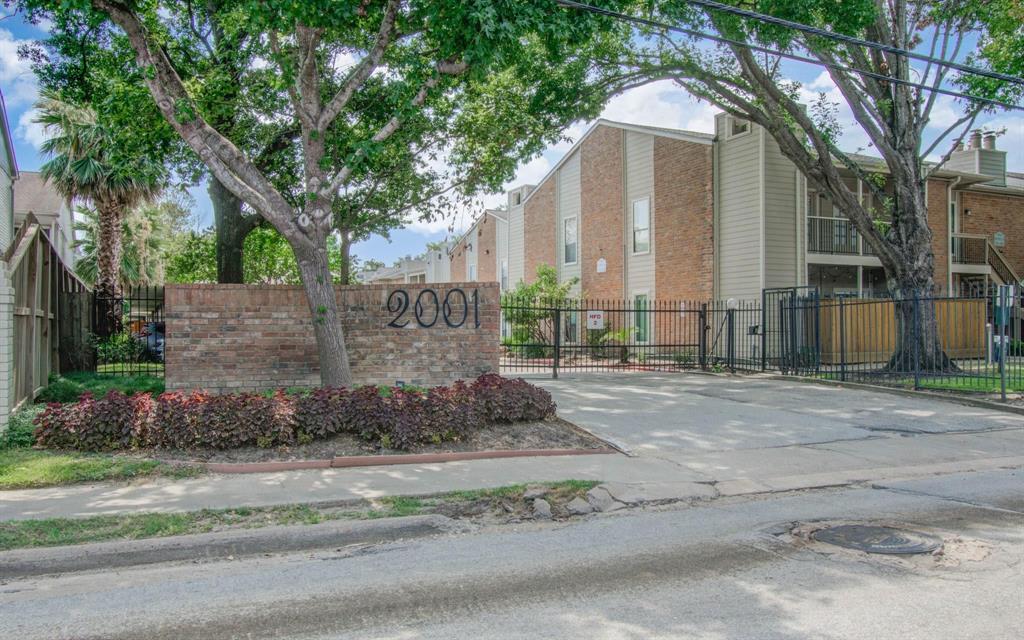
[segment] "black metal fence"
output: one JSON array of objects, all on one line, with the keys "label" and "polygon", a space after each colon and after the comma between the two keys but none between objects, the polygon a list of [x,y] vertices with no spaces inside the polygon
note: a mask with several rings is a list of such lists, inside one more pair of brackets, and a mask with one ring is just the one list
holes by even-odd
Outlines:
[{"label": "black metal fence", "polygon": [[1024,392],[1024,338],[1020,288],[994,289],[990,294],[971,297],[919,296],[906,299],[867,299],[847,298],[823,299],[814,294],[783,297],[779,305],[781,330],[772,356],[767,359],[771,366],[785,373],[838,380],[947,391],[998,394],[1002,399]]},{"label": "black metal fence", "polygon": [[755,334],[750,333],[751,325],[756,328],[760,312],[758,305],[751,303],[674,301],[662,300],[648,301],[641,296],[631,300],[568,299],[551,300],[505,296],[502,301],[502,369],[511,372],[551,373],[556,378],[561,371],[673,371],[698,368],[716,370],[753,370],[759,367]]},{"label": "black metal fence", "polygon": [[126,288],[119,297],[109,297],[90,292],[80,293],[71,308],[85,311],[79,311],[80,320],[68,326],[73,328],[61,337],[61,351],[77,354],[70,362],[70,369],[91,371],[102,374],[123,376],[138,375],[153,375],[162,377],[164,373],[164,345],[165,339],[164,302],[164,288],[160,286],[132,286]]},{"label": "black metal fence", "polygon": [[994,294],[965,297],[922,296],[905,300],[846,298],[822,298],[814,286],[765,290],[760,301],[676,301],[559,299],[543,300],[505,296],[502,301],[502,369],[511,373],[548,373],[598,371],[676,371],[694,369],[721,371],[776,371],[787,374],[844,381],[857,381],[925,389],[1007,395],[1024,393],[1024,323],[1020,288],[1004,292],[1004,302]]}]

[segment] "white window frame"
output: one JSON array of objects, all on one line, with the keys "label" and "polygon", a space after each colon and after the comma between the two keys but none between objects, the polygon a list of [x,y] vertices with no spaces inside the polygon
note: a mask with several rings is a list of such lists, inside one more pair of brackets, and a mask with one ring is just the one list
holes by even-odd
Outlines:
[{"label": "white window frame", "polygon": [[[571,216],[563,219],[562,228],[562,253],[563,265],[577,265],[579,258],[579,233],[578,216]],[[566,230],[570,221],[573,223],[575,236],[574,243],[574,259],[570,262],[567,258],[567,252],[568,244],[566,238],[567,237]]]},{"label": "white window frame", "polygon": [[467,280],[471,282],[476,282],[476,274],[477,264],[467,264]]},{"label": "white window frame", "polygon": [[[750,121],[737,118],[729,114],[726,119],[725,139],[729,140],[741,137],[749,134],[752,129]],[[746,129],[739,133],[733,133],[733,127],[736,122],[744,122],[746,125]]]},{"label": "white window frame", "polygon": [[[652,231],[652,221],[650,196],[646,196],[632,201],[630,215],[630,246],[631,254],[635,256],[640,255],[646,255],[651,253],[653,236]],[[636,208],[637,204],[645,201],[647,208],[647,249],[639,251],[636,250],[636,235],[637,227],[635,226],[636,218]]]},{"label": "white window frame", "polygon": [[[631,340],[633,343],[643,345],[650,344],[652,335],[654,328],[654,314],[650,311],[652,308],[649,290],[636,290],[632,292],[630,302],[633,307],[633,312],[630,325],[633,330],[633,334]],[[646,329],[647,334],[644,340],[640,340],[638,334],[638,328],[636,323],[637,313],[637,297],[644,296],[647,310],[644,315],[647,324]]]}]

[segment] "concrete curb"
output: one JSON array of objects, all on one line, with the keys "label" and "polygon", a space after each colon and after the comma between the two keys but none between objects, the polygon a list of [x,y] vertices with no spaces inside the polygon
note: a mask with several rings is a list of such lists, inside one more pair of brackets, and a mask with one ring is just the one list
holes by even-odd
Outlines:
[{"label": "concrete curb", "polygon": [[[214,462],[200,463],[208,472],[228,474],[261,473],[312,469],[345,468],[418,464],[428,464],[475,460],[510,458],[615,454],[613,446],[608,448],[588,449],[547,449],[501,450],[457,452],[422,454],[404,454],[368,456],[340,456],[329,459],[257,462],[251,463],[226,463]],[[184,460],[162,460],[171,464],[197,464]]]},{"label": "concrete curb", "polygon": [[0,579],[116,568],[167,562],[219,559],[269,553],[276,553],[340,547],[359,544],[378,544],[398,540],[465,531],[470,527],[439,514],[374,520],[356,521],[337,520],[311,525],[279,526],[128,541],[108,542],[59,547],[20,549],[0,553]]},{"label": "concrete curb", "polygon": [[[832,386],[874,391],[907,397],[913,397],[947,401],[973,407],[990,409],[1015,414],[1024,415],[1024,406],[1016,406],[993,401],[950,394],[921,390],[917,390],[855,382],[808,378],[804,377],[776,374],[768,374],[766,378],[814,384],[823,384]],[[754,374],[763,377],[766,374]]]}]

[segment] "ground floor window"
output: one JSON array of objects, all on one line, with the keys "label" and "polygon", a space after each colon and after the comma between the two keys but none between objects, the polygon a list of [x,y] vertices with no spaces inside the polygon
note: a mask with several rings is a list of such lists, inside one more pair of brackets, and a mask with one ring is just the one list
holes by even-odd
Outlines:
[{"label": "ground floor window", "polygon": [[824,298],[850,297],[871,298],[884,298],[889,296],[884,269],[882,267],[849,265],[809,264],[807,284],[818,288],[820,295]]},{"label": "ground floor window", "polygon": [[634,320],[635,340],[640,343],[647,342],[649,333],[649,322],[648,301],[647,295],[636,295],[634,299]]}]

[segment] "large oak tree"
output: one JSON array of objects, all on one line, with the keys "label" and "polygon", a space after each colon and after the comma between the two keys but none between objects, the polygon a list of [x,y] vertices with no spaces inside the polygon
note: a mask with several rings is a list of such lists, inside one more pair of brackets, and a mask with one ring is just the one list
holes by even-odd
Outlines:
[{"label": "large oak tree", "polygon": [[[293,124],[298,130],[297,158],[298,198],[290,198],[252,158],[219,127],[209,105],[198,100],[166,46],[168,7],[157,1],[82,0],[81,4],[108,16],[123,32],[134,51],[146,85],[162,115],[219,182],[287,238],[297,260],[313,320],[324,385],[349,385],[352,380],[327,253],[327,237],[334,231],[350,189],[364,191],[377,175],[407,164],[400,151],[425,153],[417,165],[427,172],[433,156],[460,170],[449,177],[465,194],[483,186],[494,186],[510,176],[517,160],[553,140],[567,123],[594,110],[587,84],[593,69],[584,48],[604,22],[555,10],[548,0],[411,0],[311,0],[301,3],[273,0],[239,0],[221,3],[221,29],[261,35],[266,72],[276,77],[281,106],[263,118]],[[466,107],[477,89],[502,76],[519,92],[506,97],[517,109],[482,110]]]},{"label": "large oak tree", "polygon": [[[660,26],[647,26],[616,54],[606,55],[605,80],[612,91],[667,78],[734,116],[763,126],[815,189],[827,196],[846,216],[882,263],[897,310],[898,346],[889,366],[903,368],[916,361],[922,368],[943,370],[954,366],[940,346],[932,297],[936,292],[930,216],[947,216],[947,211],[928,211],[925,186],[987,106],[979,101],[961,100],[962,113],[949,127],[926,143],[926,130],[940,95],[933,89],[951,88],[959,73],[944,65],[915,62],[896,50],[916,49],[942,59],[963,59],[968,40],[975,37],[987,38],[986,3],[975,0],[952,0],[938,3],[928,0],[722,0],[726,4],[881,44],[886,50],[806,32],[700,3],[672,2],[636,3],[634,16],[692,30],[688,36]],[[799,84],[788,78],[785,59],[767,51],[780,51],[812,59],[825,69],[885,168],[882,172],[837,146],[841,132],[835,105],[824,100],[808,105],[800,100]],[[1004,80],[973,85],[981,97],[1014,95]],[[860,180],[878,207],[871,207],[843,177],[848,170]],[[691,32],[710,33],[725,40],[715,44]]]}]

